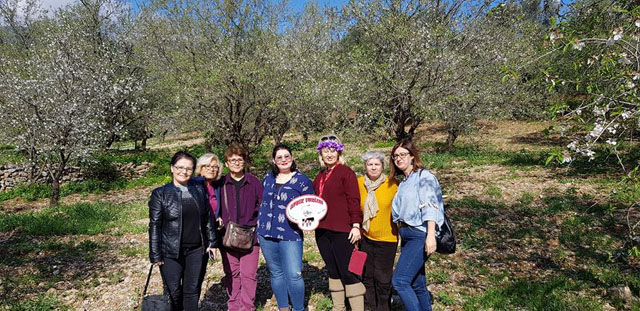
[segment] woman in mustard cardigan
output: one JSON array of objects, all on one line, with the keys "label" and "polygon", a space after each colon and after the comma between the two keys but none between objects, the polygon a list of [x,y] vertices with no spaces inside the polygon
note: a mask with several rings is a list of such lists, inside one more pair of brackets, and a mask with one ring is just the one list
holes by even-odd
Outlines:
[{"label": "woman in mustard cardigan", "polygon": [[358,183],[361,200],[361,206],[363,213],[363,224],[364,235],[360,249],[368,254],[363,275],[363,282],[366,288],[365,299],[365,310],[390,310],[392,282],[391,284],[393,266],[398,242],[397,225],[392,221],[391,212],[392,200],[397,191],[398,185],[395,179],[387,177],[384,173],[385,155],[378,151],[369,151],[362,155],[366,172],[366,175],[358,178]]}]

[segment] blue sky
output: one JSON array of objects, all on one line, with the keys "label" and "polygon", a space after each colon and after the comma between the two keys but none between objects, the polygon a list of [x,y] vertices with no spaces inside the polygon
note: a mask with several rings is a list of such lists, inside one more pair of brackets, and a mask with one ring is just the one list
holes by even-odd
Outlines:
[{"label": "blue sky", "polygon": [[[79,0],[41,0],[43,8],[50,9],[56,9],[71,3],[78,1]],[[349,1],[347,0],[315,0],[320,6],[327,5],[334,7],[340,7]],[[302,9],[306,3],[312,1],[292,0],[290,2],[290,7],[294,10],[298,11]],[[136,7],[138,5],[135,3],[141,0],[125,0],[131,3],[132,7]]]}]

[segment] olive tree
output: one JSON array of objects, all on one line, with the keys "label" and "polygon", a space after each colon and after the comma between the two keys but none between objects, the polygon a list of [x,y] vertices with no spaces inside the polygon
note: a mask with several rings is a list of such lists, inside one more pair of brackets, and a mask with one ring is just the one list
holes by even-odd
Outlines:
[{"label": "olive tree", "polygon": [[141,22],[145,24],[144,44],[152,49],[155,73],[163,82],[164,86],[173,90],[172,104],[178,116],[184,116],[181,127],[199,130],[207,134],[208,144],[238,142],[253,151],[268,135],[276,134],[280,137],[283,131],[277,127],[290,128],[290,123],[283,121],[281,108],[291,101],[294,94],[289,88],[296,83],[296,78],[284,55],[285,43],[280,36],[279,22],[286,16],[285,4],[277,4],[267,1],[153,1],[142,11]]},{"label": "olive tree", "polygon": [[[121,57],[127,45],[118,44],[118,36],[104,35],[109,40],[97,41],[95,31],[105,31],[106,27],[89,27],[88,24],[95,23],[97,18],[103,23],[112,21],[112,14],[119,14],[118,6],[111,2],[83,2],[58,10],[53,15],[41,14],[34,20],[15,29],[28,29],[29,40],[8,40],[3,43],[2,50],[16,53],[0,53],[0,91],[4,98],[0,116],[6,122],[3,131],[9,132],[10,142],[25,150],[33,150],[34,158],[48,175],[53,189],[50,204],[58,204],[61,181],[67,166],[71,161],[88,157],[95,150],[101,147],[110,130],[109,120],[104,117],[105,107],[109,107],[114,103],[121,102],[131,106],[133,95],[141,90],[142,84],[137,77],[131,75],[126,63],[113,63]],[[98,15],[87,14],[87,8],[95,5],[100,7]],[[2,10],[4,21],[11,20],[11,15]],[[130,74],[119,74],[120,67]],[[20,37],[20,33],[14,32],[12,38]]]},{"label": "olive tree", "polygon": [[426,118],[434,116],[443,120],[449,134],[448,144],[452,146],[459,134],[469,129],[478,118],[491,116],[511,104],[504,96],[505,92],[500,83],[504,68],[518,55],[523,44],[514,44],[513,40],[525,40],[529,34],[517,29],[522,25],[512,21],[504,23],[505,15],[489,10],[487,3],[478,4],[472,1],[459,0],[451,1],[415,1],[385,1],[351,2],[347,7],[346,22],[349,26],[349,32],[344,41],[350,75],[346,81],[352,85],[352,98],[359,98],[359,116],[366,126],[382,126],[390,137],[400,140],[413,137],[417,128]]}]

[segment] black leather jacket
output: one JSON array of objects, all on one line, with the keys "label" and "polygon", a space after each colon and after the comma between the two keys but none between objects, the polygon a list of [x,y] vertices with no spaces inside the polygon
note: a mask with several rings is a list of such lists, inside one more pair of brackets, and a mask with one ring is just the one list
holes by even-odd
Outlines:
[{"label": "black leather jacket", "polygon": [[[179,254],[182,228],[182,204],[181,191],[172,182],[153,190],[149,203],[149,258],[152,263],[162,261],[164,257],[173,258],[178,258]],[[217,243],[216,231],[213,226],[210,215],[211,211],[206,191],[201,183],[190,180],[187,185],[189,193],[190,193],[197,205],[200,213],[200,229],[202,240],[203,250],[209,247],[215,247]]]}]

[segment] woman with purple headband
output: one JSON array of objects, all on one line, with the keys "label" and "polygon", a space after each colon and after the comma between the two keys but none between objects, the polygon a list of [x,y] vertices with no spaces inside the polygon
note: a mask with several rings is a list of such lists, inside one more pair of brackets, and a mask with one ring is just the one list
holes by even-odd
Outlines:
[{"label": "woman with purple headband", "polygon": [[346,310],[345,297],[348,298],[351,310],[357,311],[364,310],[364,300],[365,288],[359,277],[348,270],[349,261],[356,242],[361,239],[360,228],[363,216],[360,206],[360,195],[356,175],[345,163],[342,154],[344,146],[335,135],[331,134],[322,137],[316,147],[321,165],[325,167],[317,176],[313,182],[315,193],[326,201],[328,208],[325,218],[321,220],[318,227],[315,231],[316,242],[329,274],[329,289],[332,298],[334,311]]}]

